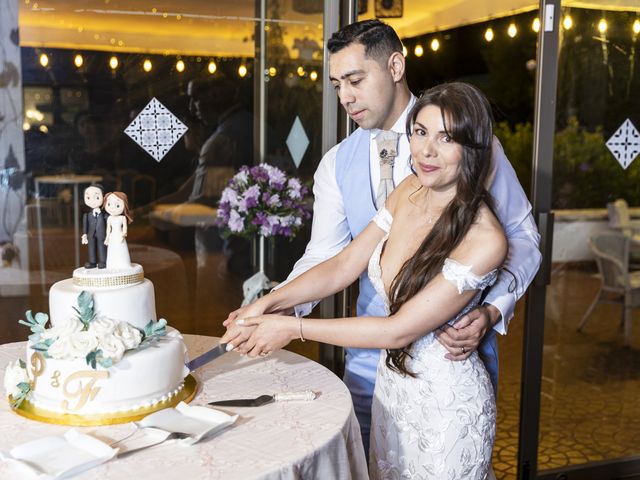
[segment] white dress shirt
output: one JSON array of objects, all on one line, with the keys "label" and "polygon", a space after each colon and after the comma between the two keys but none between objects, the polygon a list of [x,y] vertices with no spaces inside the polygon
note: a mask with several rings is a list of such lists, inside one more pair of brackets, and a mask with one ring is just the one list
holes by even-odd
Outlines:
[{"label": "white dress shirt", "polygon": [[[503,226],[509,242],[509,254],[504,266],[509,272],[503,271],[488,293],[485,302],[494,305],[501,312],[501,320],[493,327],[498,333],[506,334],[509,321],[513,316],[516,301],[523,295],[538,270],[541,258],[538,246],[540,238],[531,213],[531,206],[498,140],[494,138],[493,147],[493,162],[496,167],[490,191],[495,200],[497,215]],[[304,254],[296,263],[287,280],[276,287],[282,286],[316,265],[336,255],[352,240],[346,217],[342,196],[336,180],[335,172],[338,144],[323,156],[314,176],[314,210],[311,237]],[[398,146],[398,155],[395,160],[393,171],[394,185],[398,184],[411,173],[409,143],[405,130],[406,118],[416,99],[413,95],[405,110],[391,129],[401,134]],[[374,199],[380,175],[380,170],[375,138],[380,131],[372,128],[370,146],[370,188]],[[297,306],[295,310],[298,316],[308,315],[317,302]]]}]

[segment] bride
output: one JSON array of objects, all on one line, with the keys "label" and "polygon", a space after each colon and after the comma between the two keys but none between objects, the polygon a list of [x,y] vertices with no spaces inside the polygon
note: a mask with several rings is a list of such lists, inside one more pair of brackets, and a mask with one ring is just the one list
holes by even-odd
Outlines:
[{"label": "bride", "polygon": [[132,223],[132,217],[129,208],[127,195],[122,192],[111,192],[106,194],[104,201],[104,206],[105,210],[109,215],[107,219],[105,245],[107,245],[107,250],[106,269],[119,269],[131,267],[130,257],[126,240],[128,229],[128,223]]},{"label": "bride", "polygon": [[[387,349],[378,366],[372,409],[370,474],[372,478],[487,479],[495,433],[496,412],[495,399],[489,376],[476,351],[466,361],[445,360],[445,348],[434,338],[434,331],[446,323],[453,324],[479,302],[481,291],[494,282],[507,253],[507,239],[493,211],[493,201],[486,189],[491,172],[492,118],[489,102],[477,88],[463,83],[450,83],[431,88],[420,97],[407,118],[413,174],[403,181],[388,198],[367,228],[336,256],[315,267],[287,285],[230,314],[227,331],[222,340],[242,354],[263,356],[295,339],[309,339],[346,347]],[[305,319],[264,313],[279,311],[338,292],[354,282],[365,268],[379,295],[384,299],[388,316],[333,319]]]}]

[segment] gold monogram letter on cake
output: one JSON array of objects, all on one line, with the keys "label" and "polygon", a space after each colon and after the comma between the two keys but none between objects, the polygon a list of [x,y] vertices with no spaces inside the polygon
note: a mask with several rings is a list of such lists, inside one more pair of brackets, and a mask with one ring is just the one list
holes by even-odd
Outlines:
[{"label": "gold monogram letter on cake", "polygon": [[60,385],[59,381],[61,373],[59,370],[55,370],[51,378],[51,386],[55,388],[58,388]]},{"label": "gold monogram letter on cake", "polygon": [[30,363],[31,365],[30,372],[32,380],[32,389],[35,389],[37,382],[37,378],[43,373],[44,369],[44,358],[40,352],[34,352],[30,358]]},{"label": "gold monogram letter on cake", "polygon": [[[95,383],[100,379],[107,379],[110,374],[106,371],[79,371],[72,374],[65,380],[63,388],[63,394],[68,400],[63,400],[61,403],[62,408],[68,411],[76,411],[81,409],[89,401],[93,400],[100,390],[100,387],[94,387]],[[69,399],[75,399],[79,399],[77,405],[73,408],[69,406]],[[70,391],[69,388],[77,379],[77,389],[74,391]],[[82,379],[85,378],[90,380],[83,386]]]}]

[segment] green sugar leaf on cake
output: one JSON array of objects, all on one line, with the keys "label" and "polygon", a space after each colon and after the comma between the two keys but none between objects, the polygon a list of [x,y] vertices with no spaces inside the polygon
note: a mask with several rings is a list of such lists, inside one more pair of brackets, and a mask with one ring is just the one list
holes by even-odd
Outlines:
[{"label": "green sugar leaf on cake", "polygon": [[73,307],[77,314],[80,320],[84,325],[84,330],[88,329],[89,323],[93,320],[95,316],[94,305],[93,297],[91,293],[87,291],[82,291],[78,297],[77,303],[78,307]]},{"label": "green sugar leaf on cake", "polygon": [[45,358],[49,358],[48,351],[49,347],[54,343],[55,339],[53,338],[48,338],[44,340],[34,344],[31,348],[36,351],[43,352]]},{"label": "green sugar leaf on cake", "polygon": [[86,361],[87,365],[91,366],[94,370],[98,367],[96,366],[99,365],[106,369],[112,366],[113,362],[111,358],[105,358],[101,349],[96,349],[89,353],[86,357]]},{"label": "green sugar leaf on cake", "polygon": [[33,316],[31,310],[28,310],[25,314],[27,321],[20,319],[17,323],[30,327],[32,333],[38,335],[43,332],[44,332],[46,323],[48,322],[48,315],[40,312]]},{"label": "green sugar leaf on cake", "polygon": [[161,318],[157,322],[149,321],[144,328],[144,335],[145,339],[147,338],[163,336],[166,334],[166,330],[167,322],[165,319]]}]

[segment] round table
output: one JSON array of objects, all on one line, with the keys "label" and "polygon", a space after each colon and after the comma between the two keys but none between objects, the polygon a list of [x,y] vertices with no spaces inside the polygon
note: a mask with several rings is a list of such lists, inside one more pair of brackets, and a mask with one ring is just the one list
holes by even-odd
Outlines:
[{"label": "round table", "polygon": [[[235,424],[221,433],[192,446],[183,446],[174,440],[106,463],[73,478],[106,480],[135,478],[146,479],[363,479],[368,478],[359,428],[348,389],[332,372],[317,363],[287,351],[279,351],[266,358],[252,359],[231,352],[200,368],[195,374],[199,382],[198,392],[191,405],[204,405],[210,401],[234,398],[250,398],[265,394],[299,391],[310,389],[320,394],[314,401],[272,403],[261,407],[225,407],[220,410],[240,415]],[[71,427],[47,424],[29,420],[12,412],[6,400],[0,403],[0,450],[9,450],[17,445],[49,435],[61,435]],[[90,434],[109,444],[125,437],[134,430],[130,424],[78,428],[84,433]],[[218,338],[192,335],[184,335],[191,359],[218,344]],[[4,372],[7,363],[25,355],[25,342],[0,345],[0,371]],[[0,460],[0,478],[17,478],[11,465]]]}]

